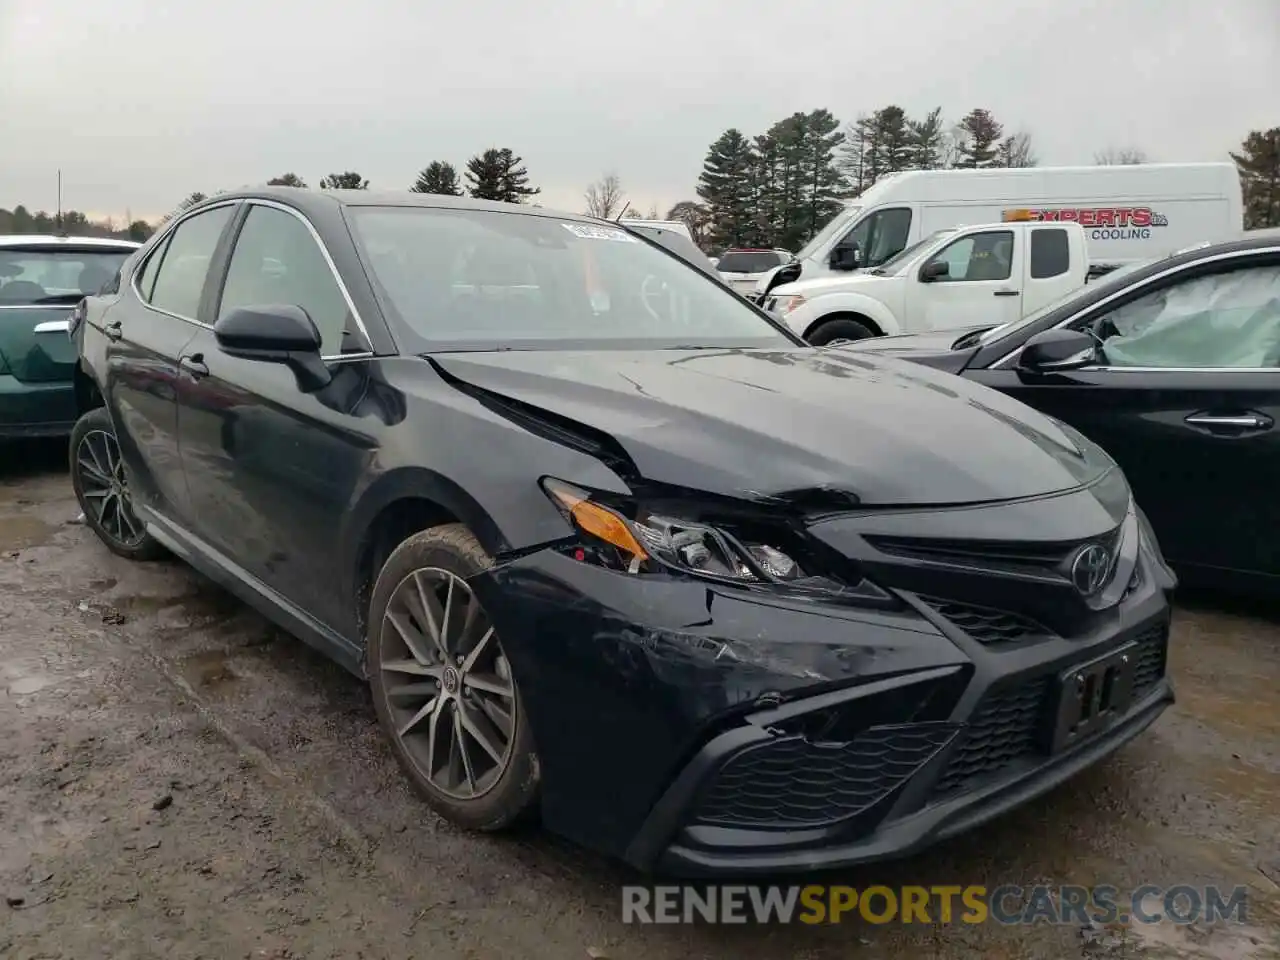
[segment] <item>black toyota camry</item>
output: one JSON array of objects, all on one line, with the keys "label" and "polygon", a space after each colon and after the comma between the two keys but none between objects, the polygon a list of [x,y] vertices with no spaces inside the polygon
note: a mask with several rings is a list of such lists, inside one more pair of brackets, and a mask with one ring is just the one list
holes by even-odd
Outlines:
[{"label": "black toyota camry", "polygon": [[218,196],[179,215],[124,266],[118,283],[85,302],[73,320],[84,409],[72,437],[73,483],[92,530],[117,554],[142,560],[173,552],[369,683],[379,722],[411,782],[445,819],[489,831],[537,814],[548,828],[651,871],[734,874],[840,865],[898,855],[980,823],[1060,782],[1137,735],[1173,701],[1165,670],[1172,576],[1115,463],[1079,433],[994,391],[921,366],[809,347],[681,257],[617,225],[539,209],[442,197],[267,189]]}]

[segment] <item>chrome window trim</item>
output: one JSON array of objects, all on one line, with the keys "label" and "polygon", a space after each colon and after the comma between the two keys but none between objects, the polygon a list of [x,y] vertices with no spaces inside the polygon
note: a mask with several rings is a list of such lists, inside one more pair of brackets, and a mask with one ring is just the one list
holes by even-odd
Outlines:
[{"label": "chrome window trim", "polygon": [[164,244],[165,240],[186,220],[222,207],[236,205],[244,201],[237,198],[210,204],[172,218],[162,231],[152,238],[152,247],[144,258],[131,269],[129,281],[130,288],[141,304],[152,312],[188,323],[204,329],[212,329],[211,326],[194,319],[155,306],[145,298],[137,284],[138,277],[143,268]]},{"label": "chrome window trim", "polygon": [[[1105,306],[1114,301],[1158,283],[1166,278],[1203,265],[1280,253],[1280,245],[1245,250],[1232,251],[1175,266],[1147,278],[1140,283],[1117,292],[1093,304],[1056,325],[1045,330],[1064,329],[1085,315]],[[1209,368],[1135,367],[1113,368],[1098,366],[1080,369],[1093,370],[1124,369],[1128,371],[1152,370],[1186,372],[1194,371],[1219,372],[1226,370],[1266,370],[1272,368]],[[992,370],[1012,368],[1012,362],[1025,346],[1025,342],[984,369]]]},{"label": "chrome window trim", "polygon": [[0,310],[54,310],[69,311],[75,308],[75,304],[33,304],[29,305],[15,304],[0,304]]},{"label": "chrome window trim", "polygon": [[[362,317],[326,246],[312,223],[300,212],[284,204],[263,198],[248,197],[232,199],[207,206],[175,219],[155,239],[155,249],[164,242],[164,238],[187,219],[220,207],[236,204],[256,205],[278,210],[290,214],[304,225],[319,250],[349,309],[366,344],[372,345],[372,341]],[[130,274],[130,284],[140,303],[155,312],[196,326],[203,329],[212,330],[212,326],[196,319],[176,314],[150,304],[142,295],[136,283],[139,269],[135,268]],[[375,353],[370,349],[356,353],[343,353],[321,356],[321,360],[328,363],[372,358]],[[154,254],[154,250],[148,254],[147,260]]]}]

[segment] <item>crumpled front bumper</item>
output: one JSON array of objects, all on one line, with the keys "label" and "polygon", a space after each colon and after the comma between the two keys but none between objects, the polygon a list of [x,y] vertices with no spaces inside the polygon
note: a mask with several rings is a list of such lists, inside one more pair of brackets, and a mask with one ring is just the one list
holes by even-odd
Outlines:
[{"label": "crumpled front bumper", "polygon": [[[1094,635],[994,649],[976,641],[908,593],[906,610],[888,611],[792,600],[688,580],[631,577],[603,570],[548,548],[498,565],[472,581],[496,625],[517,677],[537,744],[543,780],[542,813],[547,828],[644,870],[693,875],[739,875],[832,867],[902,855],[982,822],[1054,786],[1142,732],[1174,699],[1164,671],[1170,613],[1164,585],[1151,578],[1124,605],[1115,625]],[[1131,706],[1107,729],[1057,756],[1046,753],[1046,726],[1060,672],[1132,641],[1138,640],[1142,658]]]}]

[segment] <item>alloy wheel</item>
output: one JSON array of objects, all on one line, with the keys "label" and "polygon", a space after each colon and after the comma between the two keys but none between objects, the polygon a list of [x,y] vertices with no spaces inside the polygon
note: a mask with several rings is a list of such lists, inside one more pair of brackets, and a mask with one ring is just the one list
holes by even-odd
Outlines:
[{"label": "alloy wheel", "polygon": [[471,800],[484,795],[497,783],[511,761],[516,719],[516,692],[509,665],[491,621],[466,581],[442,568],[422,568],[411,573],[396,586],[387,605],[382,624],[381,662],[377,664],[389,713],[406,753],[433,788],[454,799]]},{"label": "alloy wheel", "polygon": [[85,504],[92,513],[100,530],[123,547],[134,547],[141,543],[146,535],[145,527],[133,512],[131,498],[117,441],[111,433],[100,430],[92,430],[85,433],[75,451],[75,468],[79,476],[81,491]]}]

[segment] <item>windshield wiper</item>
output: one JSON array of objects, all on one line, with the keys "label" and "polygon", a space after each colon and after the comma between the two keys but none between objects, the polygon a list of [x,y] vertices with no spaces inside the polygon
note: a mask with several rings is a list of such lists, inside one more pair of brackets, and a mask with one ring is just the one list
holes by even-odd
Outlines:
[{"label": "windshield wiper", "polygon": [[963,335],[952,344],[950,349],[955,350],[965,349],[972,346],[977,343],[984,334],[995,328],[995,326],[973,330]]},{"label": "windshield wiper", "polygon": [[883,276],[887,275],[887,271],[882,267],[878,267],[868,271],[869,274],[875,276]]}]

